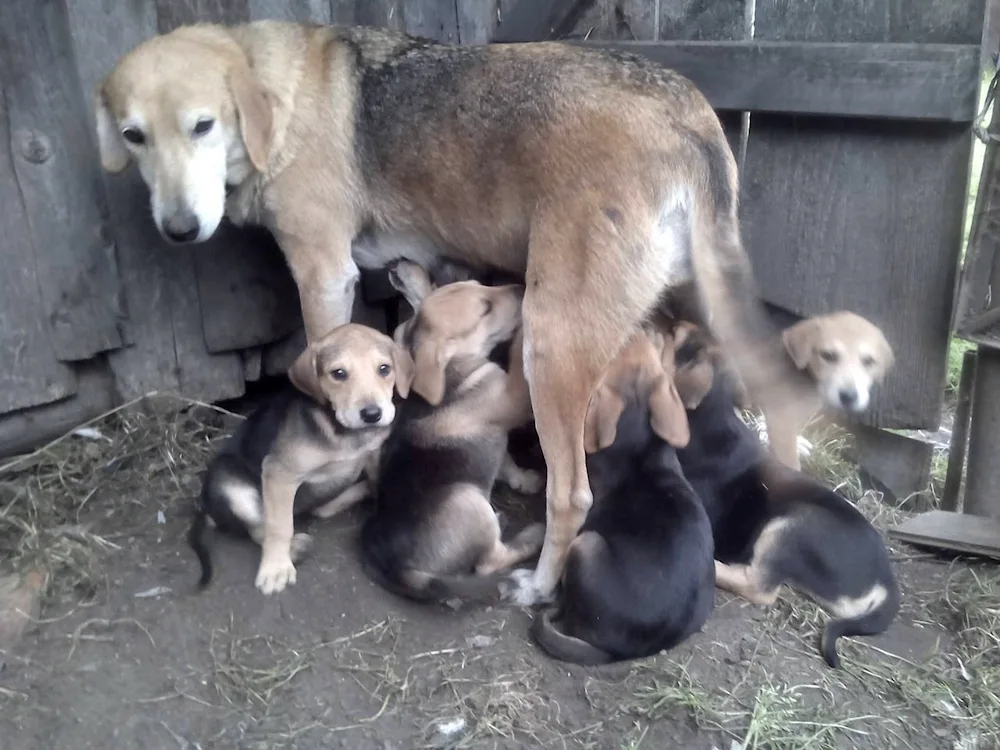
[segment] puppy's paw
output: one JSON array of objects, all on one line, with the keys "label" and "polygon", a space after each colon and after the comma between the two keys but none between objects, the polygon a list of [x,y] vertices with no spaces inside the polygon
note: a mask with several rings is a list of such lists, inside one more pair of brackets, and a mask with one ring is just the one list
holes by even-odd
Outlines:
[{"label": "puppy's paw", "polygon": [[544,542],[546,525],[540,522],[529,525],[520,531],[517,535],[514,541],[518,547],[522,549],[527,553],[534,553],[540,550]]},{"label": "puppy's paw", "polygon": [[293,585],[296,581],[296,569],[290,557],[287,556],[283,558],[263,559],[260,565],[254,585],[263,593],[267,595],[280,592],[289,585]]},{"label": "puppy's paw", "polygon": [[502,598],[519,606],[526,607],[550,603],[554,598],[554,592],[542,592],[536,587],[534,570],[523,568],[511,572],[507,581],[501,582],[500,588]]},{"label": "puppy's paw", "polygon": [[298,563],[304,558],[311,546],[313,539],[308,533],[296,533],[293,536],[290,546],[290,558],[293,563]]},{"label": "puppy's paw", "polygon": [[539,493],[544,487],[544,477],[540,472],[530,469],[522,469],[518,467],[509,467],[505,478],[507,483],[512,489],[521,494],[532,495]]}]

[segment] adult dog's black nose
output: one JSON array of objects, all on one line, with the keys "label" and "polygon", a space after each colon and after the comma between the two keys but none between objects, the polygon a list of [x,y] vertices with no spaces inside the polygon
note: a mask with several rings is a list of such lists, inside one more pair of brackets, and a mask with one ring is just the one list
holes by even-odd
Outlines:
[{"label": "adult dog's black nose", "polygon": [[163,222],[163,232],[168,239],[178,243],[187,243],[196,239],[200,230],[200,224],[196,215],[189,211],[182,211],[165,218]]},{"label": "adult dog's black nose", "polygon": [[851,408],[858,402],[858,394],[855,388],[841,388],[838,393],[841,404],[846,408]]},{"label": "adult dog's black nose", "polygon": [[382,416],[382,412],[381,408],[375,405],[369,405],[364,407],[360,411],[360,415],[363,421],[368,424],[373,424],[378,423]]}]

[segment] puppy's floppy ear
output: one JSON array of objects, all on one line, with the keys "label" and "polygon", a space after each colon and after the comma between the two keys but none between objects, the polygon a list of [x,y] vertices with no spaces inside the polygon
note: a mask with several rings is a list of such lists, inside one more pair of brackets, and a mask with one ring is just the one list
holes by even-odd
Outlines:
[{"label": "puppy's floppy ear", "polygon": [[131,155],[126,146],[120,131],[108,105],[102,88],[96,93],[94,103],[96,132],[101,163],[103,170],[113,174],[121,173],[129,164],[131,160]]},{"label": "puppy's floppy ear", "polygon": [[893,367],[895,363],[895,357],[893,349],[884,334],[879,330],[879,380],[883,379]]},{"label": "puppy's floppy ear", "polygon": [[785,329],[782,333],[782,343],[798,369],[805,369],[810,361],[819,331],[819,325],[815,320],[807,318]]},{"label": "puppy's floppy ear", "polygon": [[242,140],[253,165],[258,171],[265,171],[268,163],[273,135],[273,112],[271,95],[257,79],[249,67],[245,65],[238,65],[230,71],[228,78],[229,87],[237,111]]},{"label": "puppy's floppy ear", "polygon": [[593,453],[606,448],[613,444],[617,434],[617,426],[625,405],[624,401],[616,391],[607,385],[601,385],[595,391],[590,401],[584,427],[584,444],[586,453]]},{"label": "puppy's floppy ear", "polygon": [[418,310],[423,300],[433,291],[434,287],[430,277],[426,270],[420,265],[404,259],[401,259],[390,265],[388,272],[390,284],[403,295],[414,311]]},{"label": "puppy's floppy ear", "polygon": [[414,372],[411,384],[411,389],[425,399],[430,405],[435,406],[440,404],[444,397],[445,387],[445,362],[440,342],[426,336],[414,350]]},{"label": "puppy's floppy ear", "polygon": [[320,404],[325,404],[327,400],[320,387],[316,356],[312,347],[307,346],[290,367],[287,374],[294,387],[312,398]]},{"label": "puppy's floppy ear", "polygon": [[665,374],[658,377],[650,394],[648,403],[650,411],[651,426],[655,433],[672,446],[676,448],[682,448],[686,447],[690,439],[689,425],[684,405],[672,379]]},{"label": "puppy's floppy ear", "polygon": [[407,398],[414,379],[414,363],[408,351],[397,343],[393,345],[392,352],[393,367],[395,374],[395,387],[401,398]]}]

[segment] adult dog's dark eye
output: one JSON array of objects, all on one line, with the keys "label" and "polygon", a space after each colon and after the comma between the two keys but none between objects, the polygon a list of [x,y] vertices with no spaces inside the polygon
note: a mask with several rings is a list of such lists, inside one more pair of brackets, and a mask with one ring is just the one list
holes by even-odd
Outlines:
[{"label": "adult dog's dark eye", "polygon": [[193,129],[193,134],[196,136],[204,135],[211,131],[215,123],[214,118],[203,118],[198,120]]},{"label": "adult dog's dark eye", "polygon": [[143,132],[137,128],[132,127],[128,127],[122,130],[122,136],[125,140],[134,145],[141,145],[145,143],[146,138]]},{"label": "adult dog's dark eye", "polygon": [[872,367],[875,363],[875,358],[869,355],[861,357],[861,363],[863,367],[868,368]]},{"label": "adult dog's dark eye", "polygon": [[835,363],[840,358],[837,352],[830,350],[821,350],[820,353],[820,357],[825,361],[831,363]]},{"label": "adult dog's dark eye", "polygon": [[391,366],[387,364],[383,364],[379,366],[378,371],[381,376],[384,377],[388,376],[392,371]]},{"label": "adult dog's dark eye", "polygon": [[348,374],[346,370],[339,368],[335,369],[330,373],[334,380],[340,381],[344,381],[348,378]]}]

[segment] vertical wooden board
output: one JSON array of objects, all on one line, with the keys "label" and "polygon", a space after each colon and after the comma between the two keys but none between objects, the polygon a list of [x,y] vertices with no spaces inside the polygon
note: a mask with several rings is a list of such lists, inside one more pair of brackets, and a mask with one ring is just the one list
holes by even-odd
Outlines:
[{"label": "vertical wooden board", "polygon": [[157,30],[161,33],[166,33],[182,25],[200,22],[210,22],[226,24],[235,24],[247,21],[250,17],[249,0],[156,0]]},{"label": "vertical wooden board", "polygon": [[741,40],[749,37],[749,31],[746,19],[746,4],[748,0],[717,0],[707,3],[702,0],[661,0],[659,26],[659,39],[668,40],[682,39],[692,41],[700,41]]},{"label": "vertical wooden board", "polygon": [[112,248],[104,229],[105,197],[100,180],[100,167],[89,138],[89,125],[72,54],[67,13],[63,3],[50,1],[29,3],[0,3],[0,81],[6,101],[8,136],[14,178],[30,233],[30,242],[41,298],[43,319],[57,357],[63,360],[83,360],[122,344],[117,325],[117,284]]},{"label": "vertical wooden board", "polygon": [[462,44],[469,45],[484,44],[490,41],[497,25],[499,4],[497,0],[455,0],[458,29],[458,41]]},{"label": "vertical wooden board", "polygon": [[357,0],[356,9],[356,24],[389,29],[398,31],[402,31],[404,27],[404,15],[403,10],[404,0]]},{"label": "vertical wooden board", "polygon": [[439,0],[408,0],[403,6],[404,16],[404,28],[407,33],[447,43],[458,43],[458,23],[456,5],[452,0],[445,1]]},{"label": "vertical wooden board", "polygon": [[63,399],[77,391],[73,369],[57,360],[44,319],[30,231],[21,200],[11,158],[9,122],[6,106],[6,98],[0,89],[0,225],[3,229],[3,271],[0,275],[0,414]]},{"label": "vertical wooden board", "polygon": [[[248,0],[249,17],[251,21],[270,19],[298,22],[309,22],[321,24],[329,24],[332,20],[330,0]],[[349,5],[353,17],[354,4],[352,1]],[[343,19],[338,19],[333,22],[344,23]],[[344,5],[334,0],[335,4]]]},{"label": "vertical wooden board", "polygon": [[342,25],[354,25],[357,21],[357,0],[329,0],[330,12],[330,23]]},{"label": "vertical wooden board", "polygon": [[[888,382],[878,389],[863,422],[873,426],[934,429],[939,422],[945,372],[945,353],[961,230],[970,143],[966,127],[949,125],[871,122],[753,115],[744,168],[742,212],[748,247],[766,300],[803,316],[838,308],[855,310],[883,326],[900,355]],[[848,0],[839,3],[757,0],[754,38],[789,41],[967,41],[981,33],[968,27],[977,25],[966,12],[955,15],[937,0],[901,3],[890,0]]]},{"label": "vertical wooden board", "polygon": [[[108,354],[120,394],[127,399],[155,390],[181,391],[182,379],[191,384],[200,380],[214,384],[211,389],[239,393],[243,388],[242,374],[237,381],[233,374],[240,359],[237,354],[211,355],[205,349],[193,262],[189,255],[164,243],[150,218],[149,193],[135,167],[122,174],[106,178],[109,206],[127,317],[125,332],[130,346]],[[79,75],[85,93],[96,92],[100,82],[125,52],[157,33],[157,7],[152,3],[131,3],[123,6],[113,0],[67,0]],[[174,329],[175,322],[183,329],[180,335]],[[207,398],[206,394],[191,393],[195,397]],[[182,295],[174,298],[180,288]]]}]

